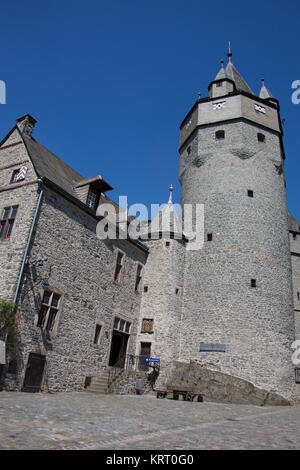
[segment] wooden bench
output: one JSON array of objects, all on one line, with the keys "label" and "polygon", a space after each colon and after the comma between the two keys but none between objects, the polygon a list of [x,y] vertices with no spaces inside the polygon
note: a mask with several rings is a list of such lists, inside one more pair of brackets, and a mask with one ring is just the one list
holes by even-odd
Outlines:
[{"label": "wooden bench", "polygon": [[198,402],[203,402],[203,394],[198,393],[186,390],[156,390],[156,394],[157,398],[165,398],[170,394],[171,394],[173,399],[175,400],[179,400],[180,395],[184,401],[193,401],[196,397]]}]

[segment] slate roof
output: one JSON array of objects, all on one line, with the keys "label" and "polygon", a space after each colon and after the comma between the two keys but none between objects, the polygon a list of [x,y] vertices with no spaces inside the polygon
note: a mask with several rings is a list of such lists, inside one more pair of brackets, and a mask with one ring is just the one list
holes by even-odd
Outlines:
[{"label": "slate roof", "polygon": [[232,63],[230,59],[225,69],[226,75],[226,76],[234,82],[236,86],[237,90],[239,90],[244,91],[248,93],[253,94],[253,92],[252,91],[243,78],[236,69]]},{"label": "slate roof", "polygon": [[262,85],[259,95],[260,98],[265,99],[269,98],[273,98],[272,94],[270,92],[266,87],[264,83],[264,79],[262,79]]},{"label": "slate roof", "polygon": [[300,232],[298,223],[296,219],[288,212],[288,227],[289,231],[296,232]]},{"label": "slate roof", "polygon": [[45,177],[52,181],[74,197],[79,198],[74,189],[74,186],[84,179],[83,176],[78,173],[45,147],[33,138],[21,133],[24,142],[35,169],[39,177]]},{"label": "slate roof", "polygon": [[219,80],[225,79],[229,79],[233,81],[235,85],[237,90],[239,90],[244,91],[248,93],[253,94],[253,92],[252,91],[243,78],[232,63],[231,60],[231,55],[230,57],[226,68],[223,67],[223,62],[220,69],[214,80],[214,81]]}]

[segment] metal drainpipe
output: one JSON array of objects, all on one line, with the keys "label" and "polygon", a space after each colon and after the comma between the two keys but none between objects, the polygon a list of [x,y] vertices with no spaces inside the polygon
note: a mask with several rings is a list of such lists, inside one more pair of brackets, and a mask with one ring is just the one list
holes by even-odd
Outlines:
[{"label": "metal drainpipe", "polygon": [[37,190],[40,190],[39,198],[37,204],[35,212],[30,231],[25,251],[20,271],[17,285],[14,297],[13,303],[16,305],[17,300],[23,275],[24,269],[27,259],[31,241],[33,232],[38,214],[42,199],[43,193],[43,189],[41,189],[41,184],[43,183],[43,179],[39,177],[37,181],[39,186]]}]

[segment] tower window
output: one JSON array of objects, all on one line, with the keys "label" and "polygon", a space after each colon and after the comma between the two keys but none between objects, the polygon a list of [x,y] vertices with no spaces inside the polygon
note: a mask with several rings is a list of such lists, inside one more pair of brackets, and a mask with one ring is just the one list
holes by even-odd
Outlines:
[{"label": "tower window", "polygon": [[212,241],[213,237],[213,234],[212,233],[208,233],[207,236],[207,241]]},{"label": "tower window", "polygon": [[251,287],[254,288],[256,287],[256,279],[251,279]]},{"label": "tower window", "polygon": [[166,247],[169,247],[170,245],[170,241],[166,241],[165,244]]},{"label": "tower window", "polygon": [[258,133],[257,136],[258,141],[261,142],[265,142],[265,135],[261,133]]},{"label": "tower window", "polygon": [[225,138],[225,131],[223,130],[218,130],[220,131],[216,131],[215,136],[215,137],[217,140],[221,140]]},{"label": "tower window", "polygon": [[144,286],[144,293],[147,293],[148,291],[148,286]]},{"label": "tower window", "polygon": [[187,148],[187,150],[188,156],[191,152],[191,148],[190,144]]},{"label": "tower window", "polygon": [[253,190],[248,190],[248,197],[252,197],[253,199],[254,194]]},{"label": "tower window", "polygon": [[216,85],[216,87],[221,87],[222,86],[222,82],[217,82]]},{"label": "tower window", "polygon": [[297,294],[297,300],[300,300],[300,293],[298,291]]}]

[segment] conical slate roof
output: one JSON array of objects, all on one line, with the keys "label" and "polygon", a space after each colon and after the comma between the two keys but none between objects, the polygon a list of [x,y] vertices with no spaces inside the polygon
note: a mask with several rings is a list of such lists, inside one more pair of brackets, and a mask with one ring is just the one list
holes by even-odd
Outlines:
[{"label": "conical slate roof", "polygon": [[155,238],[156,235],[160,234],[164,236],[170,237],[170,234],[173,234],[175,238],[182,238],[183,236],[182,228],[181,223],[177,214],[176,209],[172,201],[172,194],[173,188],[171,185],[170,192],[170,196],[168,202],[151,222],[152,223],[141,224],[145,226],[141,229],[140,238],[148,238],[150,235]]},{"label": "conical slate roof", "polygon": [[228,54],[229,58],[229,61],[227,65],[225,70],[227,78],[231,79],[234,82],[237,89],[238,90],[244,91],[248,93],[253,94],[253,92],[252,91],[243,78],[233,65],[231,61],[231,54]]},{"label": "conical slate roof", "polygon": [[222,59],[221,64],[221,68],[217,75],[216,76],[214,80],[214,81],[229,78],[226,75],[225,68],[224,70],[224,65],[223,65],[224,63]]},{"label": "conical slate roof", "polygon": [[227,65],[224,69],[223,62],[222,60],[221,63],[221,67],[219,71],[214,80],[215,81],[217,80],[228,79],[234,82],[235,85],[237,90],[240,91],[238,90],[244,91],[248,93],[253,94],[253,92],[252,91],[243,78],[233,65],[231,59],[231,53],[228,54],[229,60]]},{"label": "conical slate roof", "polygon": [[262,85],[259,95],[260,98],[265,99],[269,98],[273,98],[273,97],[269,91],[266,87],[264,83],[264,79],[262,79]]}]

